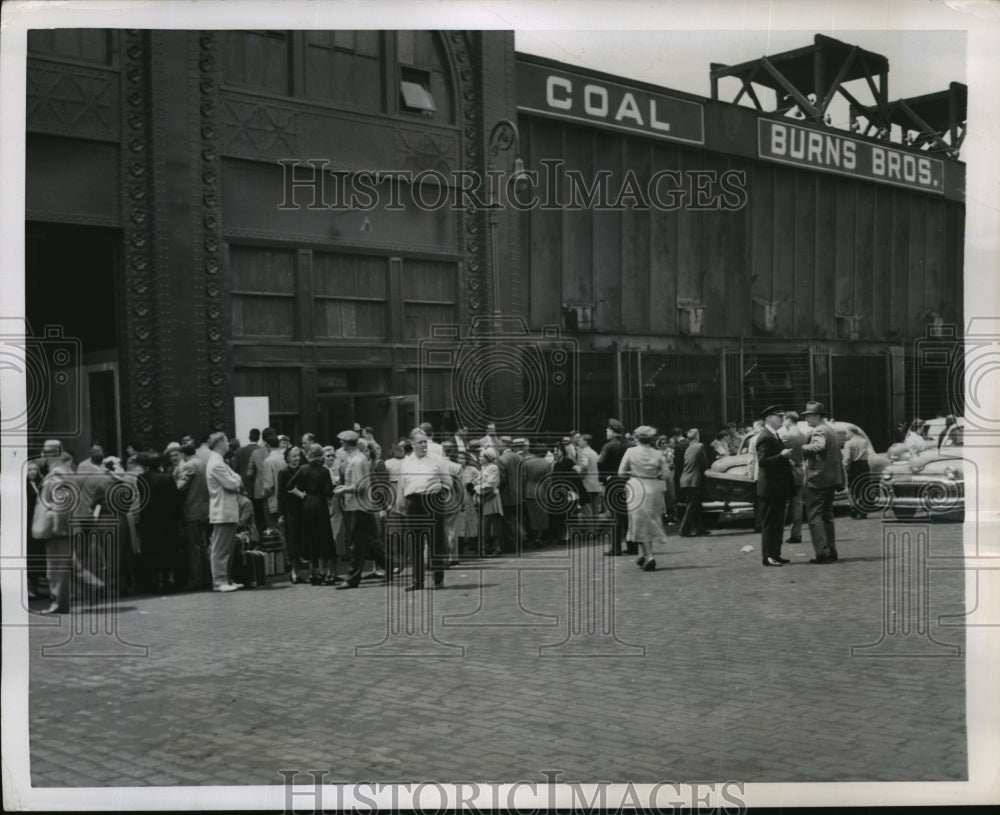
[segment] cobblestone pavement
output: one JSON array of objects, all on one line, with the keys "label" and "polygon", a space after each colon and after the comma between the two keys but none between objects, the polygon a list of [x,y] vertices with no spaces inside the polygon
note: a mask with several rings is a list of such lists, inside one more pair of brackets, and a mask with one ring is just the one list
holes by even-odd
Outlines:
[{"label": "cobblestone pavement", "polygon": [[[542,769],[560,769],[563,781],[739,780],[747,782],[961,780],[967,776],[964,655],[926,659],[852,657],[851,647],[879,642],[884,629],[882,521],[838,518],[839,564],[810,566],[811,545],[785,545],[786,568],[761,568],[758,537],[744,528],[718,530],[705,539],[671,538],[657,549],[658,571],[644,574],[630,558],[602,558],[597,550],[585,563],[614,571],[613,604],[600,592],[609,582],[599,571],[571,571],[550,551],[449,570],[444,591],[391,594],[375,583],[350,591],[283,583],[222,595],[208,592],[123,600],[116,619],[120,638],[149,648],[147,657],[61,658],[40,653],[66,640],[72,621],[31,630],[30,685],[31,771],[34,786],[235,785],[282,783],[281,770],[328,770],[327,781],[543,781]],[[929,582],[930,634],[940,643],[963,647],[963,628],[937,628],[937,615],[964,612],[962,571],[942,571]],[[387,637],[387,609],[398,601],[432,603],[433,636]],[[931,553],[961,555],[961,525],[931,525]],[[88,624],[104,619],[98,609],[84,609],[75,618]],[[613,611],[615,637],[600,636]],[[422,649],[423,656],[390,656],[401,649]],[[918,629],[898,628],[927,645]],[[575,649],[599,656],[566,658]]]}]

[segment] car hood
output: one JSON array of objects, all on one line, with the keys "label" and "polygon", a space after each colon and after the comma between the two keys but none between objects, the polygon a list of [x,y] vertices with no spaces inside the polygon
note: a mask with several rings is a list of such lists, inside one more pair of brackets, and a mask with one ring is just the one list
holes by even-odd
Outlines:
[{"label": "car hood", "polygon": [[944,475],[946,469],[951,468],[961,474],[963,457],[960,450],[949,449],[935,450],[925,451],[907,460],[892,462],[885,470],[894,475],[909,475],[913,474],[930,475]]}]

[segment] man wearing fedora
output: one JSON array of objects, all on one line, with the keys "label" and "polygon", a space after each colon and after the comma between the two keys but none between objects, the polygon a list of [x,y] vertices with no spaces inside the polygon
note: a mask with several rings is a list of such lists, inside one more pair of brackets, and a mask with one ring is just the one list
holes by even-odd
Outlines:
[{"label": "man wearing fedora", "polygon": [[841,447],[836,431],[827,423],[827,410],[822,403],[810,401],[802,414],[812,429],[811,439],[800,448],[805,458],[806,474],[803,495],[807,520],[816,557],[808,562],[816,565],[834,563],[839,557],[836,549],[833,513],[834,494],[844,483]]},{"label": "man wearing fedora", "polygon": [[764,409],[760,415],[765,424],[757,437],[755,449],[758,464],[757,495],[760,500],[761,514],[761,531],[762,565],[766,567],[779,567],[790,561],[781,557],[781,550],[787,501],[795,494],[795,488],[791,460],[793,451],[785,446],[777,432],[783,425],[784,411],[779,405],[773,405]]},{"label": "man wearing fedora", "polygon": [[610,550],[605,553],[608,557],[626,555],[626,546],[638,552],[637,545],[627,543],[628,515],[624,493],[628,479],[618,475],[619,468],[626,451],[630,445],[624,440],[624,427],[618,419],[610,418],[606,430],[607,439],[598,456],[599,473],[604,485],[604,505],[615,519],[615,533]]}]

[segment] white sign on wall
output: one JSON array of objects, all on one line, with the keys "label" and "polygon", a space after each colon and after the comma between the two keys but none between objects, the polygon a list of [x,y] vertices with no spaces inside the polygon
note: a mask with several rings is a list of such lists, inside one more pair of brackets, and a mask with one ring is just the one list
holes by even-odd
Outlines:
[{"label": "white sign on wall", "polygon": [[262,431],[269,426],[269,398],[265,396],[251,396],[249,397],[234,397],[235,433],[242,446],[249,443],[249,431],[254,428]]}]

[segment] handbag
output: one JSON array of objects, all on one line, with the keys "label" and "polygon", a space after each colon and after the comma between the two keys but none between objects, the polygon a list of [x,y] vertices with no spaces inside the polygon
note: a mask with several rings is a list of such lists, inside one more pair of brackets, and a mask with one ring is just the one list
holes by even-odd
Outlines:
[{"label": "handbag", "polygon": [[55,531],[56,522],[55,513],[45,505],[43,501],[39,500],[36,504],[31,526],[31,531],[32,537],[38,540],[47,540],[55,537]]}]

